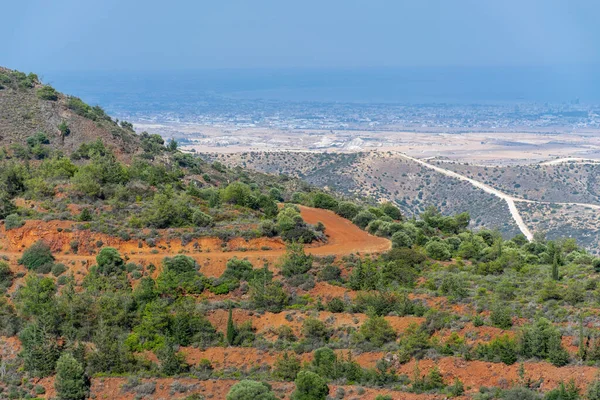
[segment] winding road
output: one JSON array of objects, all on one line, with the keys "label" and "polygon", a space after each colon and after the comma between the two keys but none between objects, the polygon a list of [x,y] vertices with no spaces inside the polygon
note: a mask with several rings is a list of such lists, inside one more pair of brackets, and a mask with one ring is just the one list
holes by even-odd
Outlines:
[{"label": "winding road", "polygon": [[[512,217],[522,233],[530,242],[533,238],[533,234],[525,223],[515,203],[517,202],[541,204],[548,204],[582,206],[600,210],[600,205],[595,204],[568,202],[550,202],[530,200],[512,196],[481,182],[457,173],[431,164],[425,161],[412,157],[400,152],[395,152],[396,154],[442,174],[457,179],[468,182],[474,186],[488,193],[503,199],[507,204]],[[558,159],[541,164],[544,165],[549,165],[576,160],[586,162],[592,160],[578,159]]]}]

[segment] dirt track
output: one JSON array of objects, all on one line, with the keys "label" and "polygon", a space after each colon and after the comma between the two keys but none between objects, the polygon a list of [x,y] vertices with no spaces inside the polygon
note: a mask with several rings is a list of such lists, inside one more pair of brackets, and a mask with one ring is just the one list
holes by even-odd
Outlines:
[{"label": "dirt track", "polygon": [[[108,246],[116,247],[129,261],[151,263],[159,266],[164,257],[171,257],[178,254],[185,254],[195,259],[201,267],[201,272],[208,276],[220,276],[224,270],[226,262],[233,257],[246,258],[252,262],[255,267],[262,267],[264,262],[275,263],[285,252],[284,243],[279,239],[255,239],[248,241],[241,239],[233,239],[225,251],[218,239],[208,238],[201,238],[203,252],[193,251],[193,245],[182,246],[179,240],[159,241],[156,248],[143,247],[138,249],[138,240],[125,241],[86,231],[76,231],[70,232],[67,228],[74,223],[62,221],[43,222],[39,221],[28,221],[24,227],[0,233],[0,248],[4,249],[0,254],[8,256],[14,261],[20,257],[22,251],[38,240],[43,239],[53,247],[57,261],[69,266],[73,272],[84,272],[95,263],[95,254],[67,254],[71,240],[78,240],[82,243],[94,243],[100,239]],[[306,247],[307,253],[320,256],[331,255],[342,256],[354,253],[378,253],[391,249],[391,242],[387,239],[371,235],[331,211],[300,206],[301,214],[307,223],[314,224],[321,221],[325,226],[325,232],[328,237],[327,243],[312,244]]]}]

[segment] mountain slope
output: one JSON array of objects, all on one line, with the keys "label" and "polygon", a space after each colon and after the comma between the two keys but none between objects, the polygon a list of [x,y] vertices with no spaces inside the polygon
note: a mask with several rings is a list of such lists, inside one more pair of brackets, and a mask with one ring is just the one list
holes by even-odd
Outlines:
[{"label": "mountain slope", "polygon": [[21,146],[27,146],[27,139],[39,133],[45,134],[50,148],[69,154],[75,151],[84,143],[100,140],[108,147],[112,148],[119,159],[127,160],[140,149],[140,140],[128,123],[113,121],[99,106],[91,107],[75,97],[67,96],[56,91],[50,86],[43,84],[35,74],[26,75],[20,72],[0,67],[0,147],[17,149]]}]

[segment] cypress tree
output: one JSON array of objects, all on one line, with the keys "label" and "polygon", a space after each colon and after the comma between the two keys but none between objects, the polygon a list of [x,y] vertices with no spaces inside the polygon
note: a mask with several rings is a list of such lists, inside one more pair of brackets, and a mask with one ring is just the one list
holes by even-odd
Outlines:
[{"label": "cypress tree", "polygon": [[552,272],[552,279],[556,281],[560,280],[559,279],[559,268],[558,255],[556,252],[553,259]]},{"label": "cypress tree", "polygon": [[235,341],[236,332],[236,328],[233,322],[232,315],[232,309],[230,305],[229,310],[227,325],[226,338],[227,342],[230,346],[233,345],[234,339]]}]

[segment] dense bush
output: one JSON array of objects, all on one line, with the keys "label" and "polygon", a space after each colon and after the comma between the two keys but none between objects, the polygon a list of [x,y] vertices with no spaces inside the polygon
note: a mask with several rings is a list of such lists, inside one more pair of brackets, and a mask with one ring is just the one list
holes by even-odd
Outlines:
[{"label": "dense bush", "polygon": [[37,91],[37,95],[40,99],[52,101],[56,101],[58,98],[58,94],[54,88],[48,85],[44,85],[44,86],[38,89]]},{"label": "dense bush", "polygon": [[6,216],[5,222],[5,226],[6,230],[9,230],[17,228],[22,227],[25,223],[19,214],[10,214]]},{"label": "dense bush", "polygon": [[277,398],[271,390],[271,386],[265,383],[248,380],[242,380],[231,387],[231,388],[226,397],[227,400],[245,400],[249,399],[264,400],[277,400]]},{"label": "dense bush", "polygon": [[42,241],[38,241],[24,251],[22,257],[18,260],[19,264],[24,265],[28,269],[35,271],[46,265],[51,265],[54,261],[54,257],[48,244]]}]

